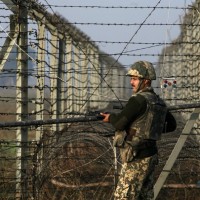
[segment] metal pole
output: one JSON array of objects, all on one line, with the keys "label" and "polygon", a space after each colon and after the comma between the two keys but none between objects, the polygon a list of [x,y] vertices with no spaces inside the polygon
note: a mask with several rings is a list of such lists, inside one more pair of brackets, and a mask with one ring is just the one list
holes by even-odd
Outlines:
[{"label": "metal pole", "polygon": [[[19,32],[19,36],[17,42],[18,45],[17,50],[17,65],[16,86],[16,100],[17,98],[16,105],[16,121],[18,122],[22,121],[26,121],[28,117],[28,60],[27,52],[28,44],[28,36],[27,31],[28,33],[27,7],[25,3],[19,4],[18,16]],[[29,128],[25,127],[18,128],[16,133],[17,145],[18,146],[17,150],[16,171],[16,199],[28,199],[28,176],[27,171],[28,165],[27,161],[28,149],[27,143],[28,139],[28,129]]]},{"label": "metal pole", "polygon": [[[200,107],[200,103],[192,103],[190,104],[185,104],[177,105],[169,106],[167,107],[169,111],[179,110],[186,109],[191,109]],[[122,106],[117,104],[118,105],[114,105],[113,108],[113,109],[117,109],[122,110],[123,108]],[[113,101],[114,104],[117,103],[119,102],[115,102]],[[123,101],[123,103],[125,103],[128,101]]]},{"label": "metal pole", "polygon": [[91,121],[99,121],[100,119],[99,117],[93,116],[90,116],[86,117],[78,117],[72,118],[56,119],[40,120],[25,121],[9,122],[0,122],[0,128],[9,127],[23,127],[34,126],[38,126],[50,124],[54,124],[67,123],[86,122]]},{"label": "metal pole", "polygon": [[[82,117],[76,117],[57,119],[37,120],[27,121],[28,120],[24,121],[4,122],[0,122],[0,128],[9,127],[16,127],[33,126],[38,126],[50,124],[68,123],[84,122],[93,121],[97,121],[102,120],[102,117],[97,113],[99,112],[94,112],[94,114],[86,115]],[[200,108],[200,103],[195,103],[197,104],[186,104],[173,106],[169,106],[168,108],[170,111],[174,110],[185,109]],[[120,108],[118,107],[118,109],[122,109]]]},{"label": "metal pole", "polygon": [[[36,113],[36,120],[43,120],[44,118],[44,106],[45,90],[44,92],[45,84],[45,48],[46,44],[45,35],[46,31],[44,23],[45,23],[45,21],[42,23],[38,22],[38,39],[39,47],[37,53],[37,59],[40,61],[37,66],[37,76],[36,95],[36,103],[35,101],[36,107],[35,105]],[[36,128],[36,140],[37,142],[40,141],[42,133],[43,133],[43,127],[41,126]]]},{"label": "metal pole", "polygon": [[[52,32],[50,44],[51,46],[50,61],[50,72],[51,76],[50,83],[50,90],[51,108],[51,118],[53,119],[57,119],[59,118],[58,113],[58,102],[59,100],[57,99],[58,95],[58,75],[58,71],[59,53],[59,46],[58,48],[59,42],[58,35],[58,31]],[[53,132],[58,131],[58,125],[52,124],[51,129]]]},{"label": "metal pole", "polygon": [[[58,77],[61,77],[61,81],[60,79],[58,79],[57,86],[58,89],[57,94],[58,103],[57,108],[58,116],[59,118],[63,118],[64,117],[65,107],[65,79],[66,75],[65,68],[65,52],[66,42],[63,40],[59,39],[59,55],[58,72]],[[58,127],[60,131],[63,127],[61,125]]]},{"label": "metal pole", "polygon": [[177,158],[187,139],[191,131],[196,120],[199,118],[200,108],[196,108],[191,115],[190,118],[187,122],[176,144],[165,165],[157,181],[154,186],[154,200],[156,199],[159,193],[167,178]]},{"label": "metal pole", "polygon": [[175,110],[188,109],[199,108],[200,107],[200,103],[191,103],[193,104],[188,104],[176,105],[170,106],[169,105],[168,110],[172,111]]}]

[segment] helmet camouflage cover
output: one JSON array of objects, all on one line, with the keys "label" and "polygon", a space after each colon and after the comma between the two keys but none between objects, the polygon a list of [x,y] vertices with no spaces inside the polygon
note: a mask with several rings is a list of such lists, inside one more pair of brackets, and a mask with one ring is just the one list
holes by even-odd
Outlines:
[{"label": "helmet camouflage cover", "polygon": [[125,75],[132,76],[134,76],[146,79],[152,80],[156,80],[156,75],[155,70],[152,63],[151,63],[147,61],[139,61],[135,63],[130,67],[131,68],[127,71],[129,72]]}]

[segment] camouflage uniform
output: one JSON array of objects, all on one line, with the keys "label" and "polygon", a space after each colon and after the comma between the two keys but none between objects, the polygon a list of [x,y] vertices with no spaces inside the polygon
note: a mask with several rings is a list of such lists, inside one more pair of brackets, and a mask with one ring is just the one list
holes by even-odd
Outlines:
[{"label": "camouflage uniform", "polygon": [[154,195],[153,192],[154,171],[154,170],[157,163],[157,154],[153,155],[155,156],[145,158],[140,160],[140,159],[136,160],[132,162],[126,163],[123,164],[122,167],[119,180],[118,183],[114,196],[115,196],[115,200],[128,200],[126,199],[133,200],[137,200],[135,199],[142,200],[152,200]]},{"label": "camouflage uniform", "polygon": [[[135,76],[140,78],[141,80],[139,84],[138,90],[127,104],[130,108],[125,108],[118,116],[115,114],[111,114],[109,120],[117,130],[117,128],[123,129],[116,132],[114,140],[114,146],[119,147],[122,161],[122,167],[117,187],[114,195],[116,200],[130,199],[131,200],[148,200],[153,199],[153,180],[155,166],[158,162],[156,140],[160,139],[165,120],[165,118],[167,111],[166,106],[162,100],[156,95],[152,88],[145,88],[144,90],[140,90],[141,83],[144,79],[151,80],[156,80],[156,75],[152,64],[146,61],[139,61],[132,65],[127,74],[129,76]],[[129,115],[125,112],[135,112],[134,120],[128,118]],[[131,104],[131,102],[141,106],[140,110],[134,107],[136,106]],[[123,128],[127,124],[128,126],[124,131]],[[141,108],[144,103],[145,110]],[[120,127],[119,124],[123,124]]]},{"label": "camouflage uniform", "polygon": [[149,200],[153,199],[153,190],[154,170],[157,163],[157,151],[156,140],[159,140],[164,126],[166,111],[166,107],[163,101],[158,97],[153,92],[151,88],[147,88],[143,91],[137,93],[146,98],[147,106],[146,111],[131,123],[126,131],[117,131],[114,141],[115,146],[120,147],[120,152],[122,163],[122,167],[120,175],[119,180],[115,193],[115,200],[120,199],[121,200],[125,199],[138,200]]}]

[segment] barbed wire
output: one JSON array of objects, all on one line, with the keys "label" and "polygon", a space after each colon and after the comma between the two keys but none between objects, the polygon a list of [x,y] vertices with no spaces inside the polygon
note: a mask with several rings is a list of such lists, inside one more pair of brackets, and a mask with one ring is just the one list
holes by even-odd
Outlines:
[{"label": "barbed wire", "polygon": [[[29,171],[26,176],[34,178],[27,183],[35,185],[27,191],[33,191],[34,194],[38,188],[49,194],[61,183],[69,183],[69,188],[74,186],[74,181],[68,182],[72,176],[78,179],[85,174],[89,176],[87,170],[97,165],[102,167],[106,165],[106,171],[95,170],[95,174],[90,174],[90,181],[94,179],[103,181],[107,180],[108,175],[112,176],[111,181],[113,188],[114,182],[113,162],[114,156],[112,142],[110,134],[115,132],[110,128],[106,128],[102,130],[103,124],[88,123],[87,125],[79,124],[73,128],[69,126],[65,127],[65,131],[52,132],[47,124],[43,128],[47,132],[40,141],[34,141],[35,137],[35,133],[30,133],[30,141],[20,142],[15,137],[17,128],[2,128],[0,139],[0,162],[3,163],[3,169],[0,176],[2,177],[1,182],[5,189],[7,190],[2,190],[2,195],[7,191],[13,192],[14,184],[8,184],[17,181],[15,175],[15,161],[25,158],[16,157],[16,149],[21,148],[25,145],[28,152],[27,158]],[[188,41],[186,40],[174,42],[135,42],[132,40],[138,33],[141,27],[172,26],[189,26],[193,28],[198,28],[199,24],[181,23],[144,23],[145,19],[142,23],[104,23],[79,22],[67,23],[73,26],[79,25],[86,26],[111,26],[111,28],[118,26],[123,28],[126,26],[140,26],[132,36],[129,41],[113,41],[93,40],[91,41],[100,44],[122,44],[126,47],[121,51],[114,53],[107,54],[95,53],[87,53],[88,58],[80,58],[86,55],[79,46],[84,43],[89,43],[85,38],[72,44],[80,50],[78,55],[72,50],[64,53],[68,55],[79,56],[76,62],[75,59],[61,61],[63,65],[71,65],[73,69],[64,69],[63,73],[71,77],[70,81],[74,82],[78,80],[77,75],[90,75],[90,77],[94,77],[98,74],[91,57],[96,56],[119,56],[143,57],[162,57],[162,53],[137,53],[140,51],[146,50],[165,45],[172,45],[176,46],[183,45],[198,45],[199,41]],[[37,37],[38,32],[34,32],[35,34],[33,40],[29,34],[28,38],[31,42],[28,46],[33,48],[36,52],[38,56],[45,54],[45,60],[37,60],[33,57],[37,64],[34,69],[28,69],[26,73],[21,73],[19,69],[12,68],[10,69],[3,69],[0,78],[0,82],[2,79],[15,78],[15,74],[27,75],[31,78],[40,78],[37,71],[39,62],[43,62],[46,68],[39,70],[44,78],[50,80],[56,80],[63,77],[51,77],[55,74],[58,74],[58,70],[51,71],[58,64],[51,64],[51,56],[59,58],[59,54],[52,54],[52,44],[55,40],[46,35],[38,40]],[[85,84],[90,80],[84,81],[80,80],[80,85],[76,85],[70,84],[59,87],[63,93],[71,89],[75,91],[83,91],[87,89],[86,94],[81,100],[79,95],[75,94],[58,100],[73,101],[75,105],[82,105],[81,101],[88,103],[94,102],[99,103],[109,103],[109,101],[114,99],[114,96],[106,93],[100,94],[95,94],[95,90],[101,88],[102,90],[110,87],[114,91],[130,89],[128,86],[116,86],[117,82],[106,85]],[[174,168],[171,173],[175,174],[177,178],[180,173],[184,177],[189,174],[198,177],[199,171],[196,162],[200,159],[197,153],[199,147],[198,144],[191,142],[189,146],[183,148],[184,153],[177,161],[178,165],[184,161],[194,164],[194,169],[184,169],[180,171]],[[123,6],[75,6],[65,5],[59,6],[55,5],[51,5],[46,1],[46,7],[48,7],[54,12],[55,7],[90,9],[96,8],[99,9],[148,9],[151,11],[147,18],[151,15],[155,9],[169,9],[169,7],[145,7],[133,6],[129,7]],[[162,62],[158,60],[155,64],[169,64],[191,62],[198,61],[199,57],[198,52],[176,53],[176,60]],[[44,111],[43,118],[47,118],[52,114],[51,105],[58,99],[55,97],[50,97],[50,93],[44,95],[43,101],[48,105],[44,110],[30,111],[28,113],[31,121],[36,115]],[[100,84],[107,78],[113,77],[117,80],[126,76],[110,70],[119,69],[117,65],[110,63],[103,79],[99,73]],[[51,86],[47,83],[43,85],[37,85],[33,80],[32,84],[22,88],[31,91],[46,89],[50,92],[57,86]],[[0,102],[8,105],[21,101],[15,96],[9,96],[9,94],[0,94]],[[179,96],[175,98],[166,98],[167,101],[173,102],[194,101],[194,94],[190,94],[185,97]],[[71,112],[66,108],[63,112],[58,114],[59,117],[64,115],[76,117],[80,115],[85,116],[80,110]],[[4,120],[5,115],[13,117],[22,113],[10,110],[5,107],[6,110],[0,112],[0,117]],[[20,89],[20,87],[15,84],[6,86],[0,83],[0,89],[4,91]],[[90,67],[87,71],[83,69],[75,69],[74,65],[79,65],[80,62],[90,62]],[[194,87],[192,85],[188,86],[181,82],[177,84],[176,91],[181,89],[192,88],[200,89],[198,85]],[[172,75],[169,77],[190,79],[196,77],[196,75],[179,74],[179,75]],[[40,99],[34,95],[33,98],[23,101],[31,105],[37,103]],[[166,146],[173,146],[176,140],[169,140],[174,137],[170,137],[162,141]],[[147,45],[127,51],[126,46],[131,44],[136,45]],[[7,25],[11,22],[4,21],[10,16],[5,16],[1,15],[1,25]],[[181,114],[191,114],[192,110],[178,110],[173,113]],[[93,197],[97,197],[98,193],[103,194],[99,186],[93,190],[94,192]],[[170,9],[179,10],[191,10],[194,8],[174,7],[170,7]],[[41,47],[38,42],[44,40],[47,42],[45,48]],[[36,131],[39,126],[30,126],[29,131]],[[29,26],[36,24],[29,17]],[[7,63],[15,61],[15,57],[8,59]],[[38,163],[38,157],[42,158],[44,164]],[[78,155],[69,154],[73,152],[84,152]],[[0,36],[0,39],[5,40],[8,36]],[[84,193],[80,184],[77,189]],[[165,57],[171,57],[175,54],[169,53]],[[40,157],[40,156],[44,150],[46,157]],[[169,153],[165,147],[164,152],[165,156]],[[190,135],[194,137],[199,134],[191,133]],[[195,127],[193,131],[198,131],[199,127]],[[102,136],[110,136],[103,140]],[[110,187],[108,194],[114,189]],[[37,53],[39,48],[43,53]],[[97,96],[101,99],[91,99]],[[69,79],[64,79],[65,82],[69,82]],[[88,149],[91,155],[86,154]],[[181,183],[185,183],[185,180],[180,180]],[[76,164],[69,166],[71,162]],[[84,171],[84,167],[88,167],[88,169]],[[39,175],[37,169],[41,169]],[[72,173],[68,176],[67,171]],[[2,30],[0,34],[6,33]],[[15,51],[9,54],[14,55]],[[75,198],[75,193],[71,196]],[[6,138],[9,134],[10,139]],[[161,164],[165,163],[162,159]],[[121,68],[126,66],[122,64]],[[157,77],[161,79],[162,75]],[[158,85],[156,88],[161,89]],[[0,9],[6,10],[4,7]],[[60,190],[64,195],[64,191]],[[55,176],[58,179],[54,180]],[[181,132],[178,132],[176,136]]]},{"label": "barbed wire", "polygon": [[[58,7],[67,8],[83,8],[83,9],[87,8],[91,8],[106,9],[112,10],[113,9],[121,9],[119,10],[124,9],[152,9],[155,7],[149,6],[102,6],[92,5],[80,6],[64,5],[58,6],[60,5],[47,4],[46,6],[44,3],[44,6],[53,8],[52,7],[56,8],[56,7],[60,8]],[[175,9],[188,10],[195,9],[191,7],[178,7],[178,6],[176,7],[170,6],[170,9]],[[158,6],[155,8],[160,9],[169,9],[169,7],[163,6]]]}]

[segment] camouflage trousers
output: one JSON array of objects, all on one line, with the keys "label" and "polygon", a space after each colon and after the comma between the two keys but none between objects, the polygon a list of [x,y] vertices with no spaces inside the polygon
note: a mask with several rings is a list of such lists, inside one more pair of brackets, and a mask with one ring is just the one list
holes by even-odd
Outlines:
[{"label": "camouflage trousers", "polygon": [[115,200],[149,200],[153,199],[154,195],[153,192],[154,174],[155,166],[158,162],[158,158],[156,153],[156,155],[142,159],[135,160],[131,162],[122,164],[122,167],[117,187],[116,188],[114,196],[115,196]]}]

